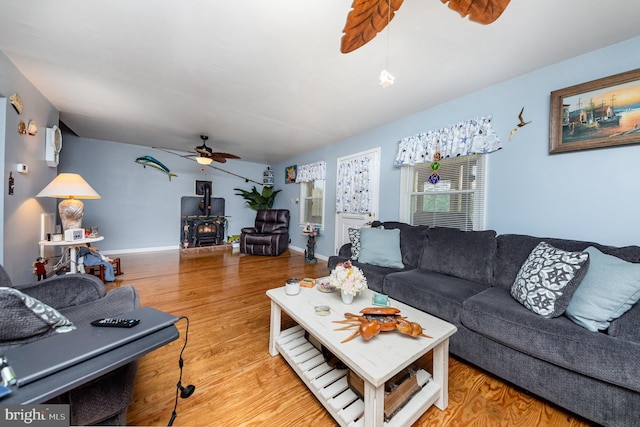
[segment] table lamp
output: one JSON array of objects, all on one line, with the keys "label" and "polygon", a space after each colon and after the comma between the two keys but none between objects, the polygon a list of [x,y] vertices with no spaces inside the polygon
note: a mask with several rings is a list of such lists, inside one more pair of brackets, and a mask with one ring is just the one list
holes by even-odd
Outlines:
[{"label": "table lamp", "polygon": [[63,199],[58,206],[59,214],[61,219],[63,230],[81,228],[83,216],[84,204],[80,199],[98,199],[102,197],[78,174],[70,173],[61,173],[44,188],[36,197],[47,197]]}]

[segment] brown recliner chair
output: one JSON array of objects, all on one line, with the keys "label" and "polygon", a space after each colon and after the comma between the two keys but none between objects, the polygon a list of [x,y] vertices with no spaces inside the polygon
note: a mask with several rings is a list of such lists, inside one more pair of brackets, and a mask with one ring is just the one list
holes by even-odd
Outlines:
[{"label": "brown recliner chair", "polygon": [[289,210],[283,209],[262,209],[257,211],[255,222],[255,226],[242,228],[240,238],[240,252],[245,254],[275,256],[280,255],[284,250],[288,248],[289,240],[289,235],[288,231],[290,216]]}]

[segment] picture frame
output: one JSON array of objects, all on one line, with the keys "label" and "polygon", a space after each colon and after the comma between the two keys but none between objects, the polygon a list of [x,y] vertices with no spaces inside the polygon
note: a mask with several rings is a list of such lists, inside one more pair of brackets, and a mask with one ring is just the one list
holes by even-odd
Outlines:
[{"label": "picture frame", "polygon": [[296,182],[297,172],[297,165],[293,165],[285,167],[285,184],[295,183]]},{"label": "picture frame", "polygon": [[640,69],[633,70],[553,91],[550,96],[550,132],[549,153],[552,154],[640,143]]},{"label": "picture frame", "polygon": [[209,189],[209,194],[211,194],[212,186],[212,181],[202,180],[195,180],[195,195],[199,195],[201,196],[205,194],[205,188],[208,187]]}]

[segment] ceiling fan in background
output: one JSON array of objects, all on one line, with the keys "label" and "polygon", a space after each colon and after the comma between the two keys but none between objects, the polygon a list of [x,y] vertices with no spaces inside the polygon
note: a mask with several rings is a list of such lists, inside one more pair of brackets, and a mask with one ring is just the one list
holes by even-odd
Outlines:
[{"label": "ceiling fan in background", "polygon": [[[195,151],[197,154],[195,157],[196,162],[203,165],[210,165],[214,161],[221,163],[226,163],[227,159],[240,159],[240,157],[236,155],[228,153],[218,152],[214,152],[212,148],[206,145],[206,141],[210,138],[206,135],[199,135],[202,141],[202,145],[195,147]],[[193,154],[188,156],[194,156]]]},{"label": "ceiling fan in background", "polygon": [[[206,145],[206,141],[210,138],[204,134],[199,136],[202,141],[202,145],[197,146],[193,149],[194,153],[186,154],[181,154],[169,149],[165,149],[160,147],[151,147],[157,150],[176,156],[183,158],[188,158],[197,162],[198,164],[212,168],[222,172],[242,179],[246,182],[252,182],[260,185],[264,185],[264,183],[252,179],[212,165],[213,161],[220,163],[226,163],[228,159],[241,159],[241,157],[234,154],[219,152],[214,152],[212,148]],[[200,171],[204,171],[203,167]]]}]

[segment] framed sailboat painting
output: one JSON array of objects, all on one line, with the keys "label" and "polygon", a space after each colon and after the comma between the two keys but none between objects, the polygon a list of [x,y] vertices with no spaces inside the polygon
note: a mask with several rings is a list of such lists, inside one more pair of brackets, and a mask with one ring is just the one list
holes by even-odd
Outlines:
[{"label": "framed sailboat painting", "polygon": [[561,89],[551,92],[550,107],[550,154],[638,143],[640,142],[640,68],[622,73]]}]

